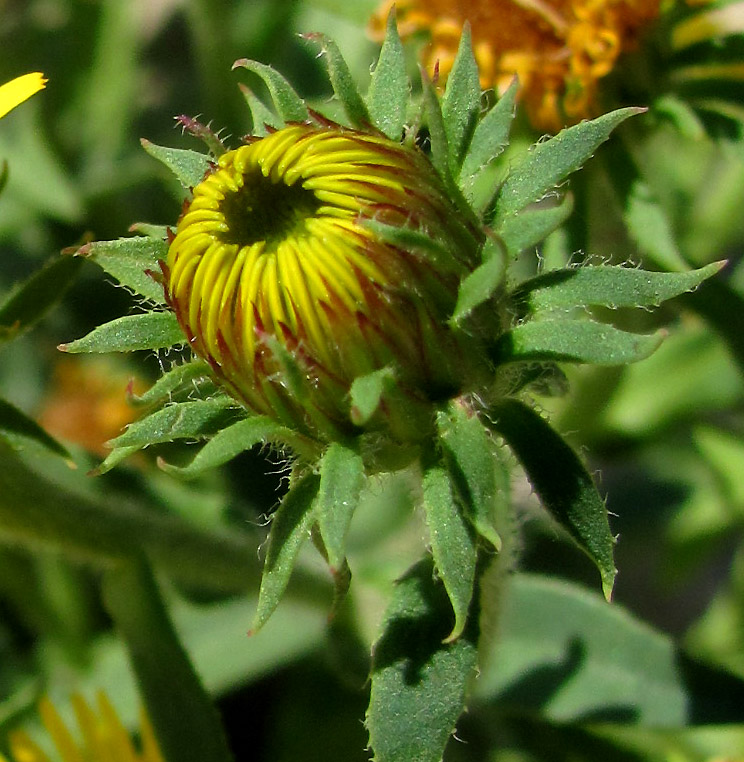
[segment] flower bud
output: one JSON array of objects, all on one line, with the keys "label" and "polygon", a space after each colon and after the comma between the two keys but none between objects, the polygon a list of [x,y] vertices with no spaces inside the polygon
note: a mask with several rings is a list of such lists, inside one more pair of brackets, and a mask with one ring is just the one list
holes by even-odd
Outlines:
[{"label": "flower bud", "polygon": [[[466,340],[448,327],[461,277],[473,267],[480,242],[477,231],[452,202],[424,154],[381,136],[334,126],[291,125],[222,155],[214,168],[192,192],[170,246],[165,271],[167,300],[177,315],[195,353],[208,361],[217,377],[250,409],[273,417],[305,434],[325,440],[362,431],[351,419],[349,390],[355,379],[385,367],[391,368],[397,386],[365,428],[384,428],[399,440],[418,439],[431,416],[431,403],[457,393],[472,382]],[[381,229],[408,229],[443,255],[434,258],[421,246],[404,246],[377,231]]]}]

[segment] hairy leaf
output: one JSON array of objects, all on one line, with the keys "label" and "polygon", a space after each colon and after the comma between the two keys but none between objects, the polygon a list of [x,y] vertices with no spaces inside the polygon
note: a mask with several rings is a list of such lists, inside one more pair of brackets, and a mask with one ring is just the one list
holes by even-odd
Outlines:
[{"label": "hairy leaf", "polygon": [[616,572],[613,555],[614,539],[609,526],[606,508],[590,476],[576,454],[560,435],[556,433],[542,417],[522,402],[512,399],[505,399],[489,408],[488,420],[495,431],[503,436],[523,466],[529,480],[542,503],[550,513],[569,533],[596,564],[600,572],[604,594],[607,598],[611,597]]},{"label": "hairy leaf", "polygon": [[98,327],[82,338],[58,347],[62,351],[71,353],[90,352],[94,353],[117,352],[126,352],[138,350],[164,348],[185,343],[186,339],[179,325],[175,314],[171,312],[146,312],[146,313],[124,316]]},{"label": "hairy leaf", "polygon": [[244,58],[235,61],[232,68],[244,68],[257,74],[262,80],[269,91],[279,116],[286,122],[303,122],[309,118],[309,112],[304,102],[281,74],[271,67],[259,62]]},{"label": "hairy leaf", "polygon": [[191,190],[203,180],[210,167],[210,156],[190,150],[170,148],[156,145],[142,138],[141,143],[145,151],[150,155],[161,162],[173,172],[183,187]]},{"label": "hairy leaf", "polygon": [[195,384],[198,380],[209,376],[210,369],[206,362],[197,359],[174,366],[166,372],[146,391],[141,395],[130,394],[130,399],[133,404],[140,405],[148,405],[161,404],[170,400],[173,393],[189,385]]},{"label": "hairy leaf", "polygon": [[496,232],[502,240],[511,258],[515,258],[523,251],[540,243],[569,217],[573,210],[573,198],[571,194],[566,194],[557,204],[524,210],[521,214],[505,218]]},{"label": "hairy leaf", "polygon": [[526,322],[503,334],[497,341],[492,355],[495,362],[552,361],[558,362],[587,363],[602,365],[619,365],[638,361],[647,357],[658,347],[663,339],[663,334],[642,335],[629,333],[607,325],[588,320],[557,319]]},{"label": "hairy leaf", "polygon": [[456,324],[461,322],[477,307],[490,299],[504,282],[506,267],[504,247],[498,240],[490,238],[485,241],[483,249],[483,263],[474,270],[461,282],[456,305],[451,319]]},{"label": "hairy leaf", "polygon": [[368,422],[378,409],[383,395],[395,382],[394,371],[389,366],[357,378],[353,382],[350,390],[351,406],[351,411],[350,415],[352,422],[358,425],[363,425]]},{"label": "hairy leaf", "polygon": [[[444,585],[435,579],[432,561],[427,558],[412,567],[398,583],[385,615],[382,635],[374,646],[370,703],[366,721],[375,762],[440,762],[458,718],[465,706],[465,692],[476,666],[475,625],[454,642],[443,642],[451,627],[452,613]],[[474,623],[478,619],[474,611],[469,619]]]}]

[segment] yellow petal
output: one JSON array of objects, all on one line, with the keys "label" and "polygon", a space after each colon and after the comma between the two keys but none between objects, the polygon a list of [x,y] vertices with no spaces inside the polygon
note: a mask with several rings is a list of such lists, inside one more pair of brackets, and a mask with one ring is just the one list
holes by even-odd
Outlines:
[{"label": "yellow petal", "polygon": [[0,118],[5,115],[14,108],[37,92],[45,87],[46,80],[41,72],[35,72],[20,76],[1,86],[0,87]]}]

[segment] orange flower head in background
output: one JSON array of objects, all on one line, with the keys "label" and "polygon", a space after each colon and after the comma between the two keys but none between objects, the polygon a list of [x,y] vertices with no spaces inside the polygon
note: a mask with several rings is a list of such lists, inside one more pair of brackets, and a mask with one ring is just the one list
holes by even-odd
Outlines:
[{"label": "orange flower head in background", "polygon": [[621,54],[635,46],[642,32],[658,16],[661,0],[455,0],[387,0],[372,17],[370,28],[373,38],[382,39],[389,10],[395,5],[400,34],[404,39],[418,32],[429,33],[430,41],[424,52],[424,64],[431,72],[438,63],[440,79],[446,79],[454,60],[463,24],[471,24],[474,53],[480,69],[482,88],[494,87],[500,94],[507,88],[514,75],[518,76],[523,100],[531,123],[539,129],[553,132],[598,113],[597,96],[599,81],[612,70]]}]

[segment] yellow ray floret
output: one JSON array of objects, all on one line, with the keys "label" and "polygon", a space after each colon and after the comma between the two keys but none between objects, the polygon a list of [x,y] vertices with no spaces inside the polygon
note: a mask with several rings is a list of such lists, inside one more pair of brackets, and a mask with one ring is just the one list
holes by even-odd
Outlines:
[{"label": "yellow ray floret", "polygon": [[4,116],[14,108],[45,87],[47,81],[40,72],[34,72],[20,76],[1,86],[0,87],[0,118]]}]

